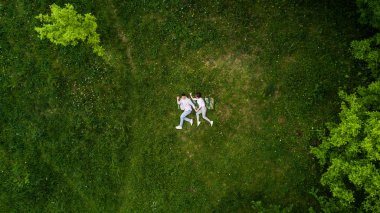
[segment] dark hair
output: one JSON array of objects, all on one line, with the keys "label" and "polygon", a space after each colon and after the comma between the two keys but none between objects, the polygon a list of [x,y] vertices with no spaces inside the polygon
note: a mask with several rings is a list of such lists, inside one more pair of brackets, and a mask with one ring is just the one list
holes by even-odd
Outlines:
[{"label": "dark hair", "polygon": [[186,94],[184,93],[182,93],[181,96],[186,96]]},{"label": "dark hair", "polygon": [[200,98],[201,97],[201,93],[199,92],[198,91],[195,95],[195,97]]}]

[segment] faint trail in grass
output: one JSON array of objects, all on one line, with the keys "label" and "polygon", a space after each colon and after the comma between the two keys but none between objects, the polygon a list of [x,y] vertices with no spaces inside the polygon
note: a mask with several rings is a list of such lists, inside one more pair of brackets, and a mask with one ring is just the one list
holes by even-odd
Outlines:
[{"label": "faint trail in grass", "polygon": [[[130,95],[129,99],[136,103],[139,101],[138,89],[136,89],[136,81],[138,72],[138,68],[134,62],[132,51],[132,45],[131,41],[128,37],[124,29],[123,24],[118,14],[118,10],[115,6],[113,1],[110,1],[107,7],[108,12],[109,16],[113,23],[113,27],[116,31],[115,40],[119,40],[123,51],[116,51],[116,57],[112,58],[112,65],[117,69],[123,71],[124,75],[129,74],[128,78],[130,79],[129,84],[129,91]],[[126,212],[122,210],[131,204],[128,203],[131,202],[127,199],[132,192],[127,183],[128,181],[128,176],[135,174],[132,169],[132,172],[130,164],[133,164],[130,158],[125,165],[123,169],[120,180],[124,186],[120,187],[119,195],[121,202],[118,212]],[[129,114],[136,115],[139,109],[135,107],[140,104],[135,104],[128,107]],[[131,129],[140,129],[134,125],[136,125],[136,121],[131,120]],[[133,141],[133,133],[131,130],[130,137],[130,141]],[[129,149],[133,149],[133,147],[129,147]],[[131,150],[130,153],[134,153]]]},{"label": "faint trail in grass", "polygon": [[111,0],[110,6],[112,10],[111,13],[112,17],[115,21],[115,25],[117,32],[119,38],[124,46],[125,50],[126,48],[126,53],[128,62],[131,67],[131,69],[132,73],[136,73],[136,69],[137,70],[134,62],[133,59],[131,50],[132,48],[130,43],[122,28],[123,28],[120,23],[120,20],[118,16],[117,15],[117,10],[115,7],[115,6]]},{"label": "faint trail in grass", "polygon": [[131,67],[133,72],[137,71],[136,70],[136,67],[133,60],[131,52],[131,46],[128,40],[128,39],[124,33],[121,29],[122,28],[118,27],[118,35],[122,42],[122,43],[126,45],[126,51],[128,59],[128,61]]}]

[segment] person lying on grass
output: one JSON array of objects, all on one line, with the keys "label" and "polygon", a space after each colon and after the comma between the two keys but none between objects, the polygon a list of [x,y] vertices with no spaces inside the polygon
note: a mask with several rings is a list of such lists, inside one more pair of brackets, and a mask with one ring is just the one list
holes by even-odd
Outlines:
[{"label": "person lying on grass", "polygon": [[180,106],[180,109],[184,111],[183,112],[180,117],[180,123],[177,127],[176,125],[176,129],[182,129],[183,123],[183,121],[187,121],[188,122],[192,125],[193,123],[193,119],[190,119],[185,116],[188,116],[192,111],[192,107],[195,111],[196,110],[195,106],[189,98],[183,93],[181,96],[181,99],[178,95],[177,98],[177,102]]},{"label": "person lying on grass", "polygon": [[201,96],[201,92],[200,94],[199,92],[195,94],[195,99],[192,95],[192,93],[190,93],[190,96],[192,100],[196,100],[199,108],[196,110],[197,126],[199,126],[201,122],[200,122],[199,118],[199,114],[203,113],[202,114],[203,119],[210,123],[211,126],[213,126],[213,121],[212,121],[208,118],[206,116],[207,109],[205,103],[204,99]]}]

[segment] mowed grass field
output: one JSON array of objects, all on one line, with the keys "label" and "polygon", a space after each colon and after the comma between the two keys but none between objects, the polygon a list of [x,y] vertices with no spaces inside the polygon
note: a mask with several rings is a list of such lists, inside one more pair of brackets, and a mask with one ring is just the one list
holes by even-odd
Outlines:
[{"label": "mowed grass field", "polygon": [[[85,44],[74,47],[55,46],[46,40],[40,41],[33,28],[39,24],[33,17],[40,13],[48,13],[51,1],[2,0],[0,6],[0,68],[1,74],[0,121],[0,211],[15,211],[152,212],[250,212],[252,201],[285,206],[293,205],[293,211],[303,212],[317,204],[307,192],[318,183],[318,169],[309,151],[309,146],[318,143],[316,130],[332,119],[339,108],[338,90],[340,86],[355,83],[352,79],[355,67],[349,52],[349,44],[358,34],[354,5],[341,1],[247,1],[223,1],[219,0],[201,1],[124,1],[120,0],[100,1],[53,1],[58,4],[71,3],[81,13],[91,13],[96,16],[103,44],[107,53],[107,60],[95,56]],[[178,94],[198,91],[216,99],[216,108],[208,112],[208,117],[216,122],[212,128],[204,122],[198,127],[186,123],[181,131],[175,130],[180,114],[175,99]]]}]

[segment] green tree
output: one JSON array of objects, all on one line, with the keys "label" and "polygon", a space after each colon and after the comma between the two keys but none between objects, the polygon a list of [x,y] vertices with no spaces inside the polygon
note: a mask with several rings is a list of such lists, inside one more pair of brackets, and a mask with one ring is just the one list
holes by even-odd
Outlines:
[{"label": "green tree", "polygon": [[[379,74],[380,50],[380,34],[378,33],[373,36],[367,39],[362,40],[358,41],[353,41],[351,44],[353,54],[356,59],[362,60],[366,62],[368,67],[372,71],[373,77],[378,78],[380,73]],[[362,24],[369,25],[373,27],[378,30],[380,29],[380,1],[376,0],[356,0],[357,5],[359,9],[360,15],[360,21]]]},{"label": "green tree", "polygon": [[39,33],[39,37],[42,39],[46,38],[55,44],[59,44],[64,46],[71,45],[75,46],[81,41],[86,43],[92,46],[93,52],[100,56],[104,56],[104,50],[102,46],[100,46],[100,40],[99,35],[96,31],[97,27],[96,18],[89,13],[82,15],[77,13],[74,8],[71,4],[66,4],[64,8],[62,8],[55,4],[50,6],[51,11],[51,15],[47,15],[39,14],[36,18],[43,23],[43,27],[36,27],[35,30]]},{"label": "green tree", "polygon": [[351,44],[353,54],[356,59],[362,60],[366,62],[368,67],[371,71],[374,78],[378,78],[380,73],[379,74],[380,52],[380,33],[379,33],[374,36],[370,38],[358,41],[353,41]]},{"label": "green tree", "polygon": [[375,28],[380,29],[380,1],[376,0],[356,0],[356,3],[359,9],[360,15],[360,21],[362,24],[366,24],[370,25]]},{"label": "green tree", "polygon": [[[312,152],[317,158],[323,169],[323,173],[321,179],[321,184],[329,189],[331,196],[318,196],[316,192],[314,195],[325,212],[348,211],[380,212],[380,110],[380,69],[379,65],[380,59],[380,33],[375,34],[369,38],[352,42],[351,45],[353,54],[355,58],[366,62],[367,68],[371,71],[373,79],[379,79],[367,87],[359,87],[356,93],[349,95],[340,91],[340,96],[343,100],[339,117],[340,121],[338,124],[332,123],[328,124],[329,135],[323,138],[320,146],[312,148]],[[380,1],[376,0],[356,0],[360,14],[360,23],[370,25],[376,29],[380,29]]]},{"label": "green tree", "polygon": [[323,141],[319,147],[312,148],[312,153],[318,158],[320,165],[326,168],[321,178],[321,184],[329,188],[333,197],[332,201],[337,203],[337,205],[347,209],[354,209],[358,208],[363,211],[374,212],[380,212],[380,172],[379,168],[380,156],[380,81],[377,81],[366,88],[360,87],[356,94],[349,95],[340,91],[340,96],[343,100],[339,116],[340,120],[340,124],[331,124],[328,126],[329,136],[324,138]]}]

